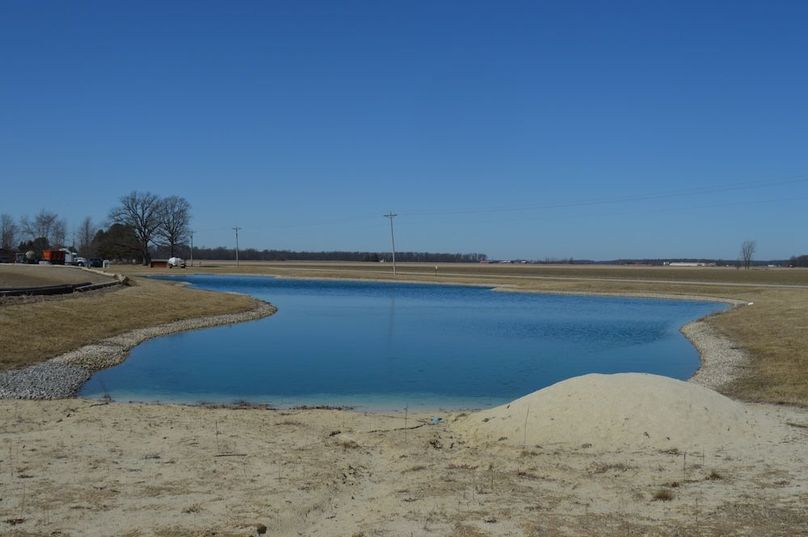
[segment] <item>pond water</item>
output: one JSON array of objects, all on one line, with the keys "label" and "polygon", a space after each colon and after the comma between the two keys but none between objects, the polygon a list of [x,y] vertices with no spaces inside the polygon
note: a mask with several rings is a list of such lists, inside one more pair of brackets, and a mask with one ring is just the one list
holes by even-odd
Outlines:
[{"label": "pond water", "polygon": [[589,373],[648,372],[686,380],[699,366],[699,353],[678,331],[687,322],[727,307],[721,304],[706,302],[497,292],[483,287],[324,280],[304,280],[263,277],[195,275],[180,278],[200,288],[245,293],[270,302],[279,307],[276,315],[252,322],[181,333],[151,340],[136,347],[122,365],[96,373],[81,390],[82,396],[97,397],[107,394],[116,400],[188,402],[230,402],[242,400],[279,406],[310,405],[342,405],[370,409],[397,408],[472,408],[500,404],[572,376]]}]

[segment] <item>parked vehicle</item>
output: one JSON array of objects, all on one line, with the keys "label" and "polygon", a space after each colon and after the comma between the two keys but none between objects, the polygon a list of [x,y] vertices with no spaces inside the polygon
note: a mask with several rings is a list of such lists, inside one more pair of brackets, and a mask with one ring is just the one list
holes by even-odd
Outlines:
[{"label": "parked vehicle", "polygon": [[61,250],[52,250],[48,249],[43,251],[42,256],[42,261],[46,263],[43,264],[61,265],[65,265],[65,252]]},{"label": "parked vehicle", "polygon": [[167,264],[169,269],[170,268],[186,268],[186,264],[184,260],[184,259],[177,257],[173,257],[169,258]]},{"label": "parked vehicle", "polygon": [[102,259],[98,258],[91,258],[87,261],[87,265],[88,267],[97,268],[102,268],[103,264],[103,263]]}]

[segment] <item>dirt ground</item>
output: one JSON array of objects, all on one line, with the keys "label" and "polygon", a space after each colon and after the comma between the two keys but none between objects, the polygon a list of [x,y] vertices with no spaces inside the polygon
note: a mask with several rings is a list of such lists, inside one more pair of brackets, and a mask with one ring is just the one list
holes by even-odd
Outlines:
[{"label": "dirt ground", "polygon": [[657,451],[639,448],[608,451],[589,444],[510,447],[497,442],[475,443],[455,430],[465,415],[435,412],[443,421],[432,426],[431,415],[378,414],[331,410],[219,409],[66,400],[51,402],[0,401],[0,534],[12,536],[250,536],[263,524],[269,528],[268,535],[376,536],[421,535],[485,536],[604,535],[695,536],[760,535],[789,537],[808,534],[808,411],[793,408],[757,405],[754,409],[783,426],[784,433],[755,445],[736,445],[706,452]]}]

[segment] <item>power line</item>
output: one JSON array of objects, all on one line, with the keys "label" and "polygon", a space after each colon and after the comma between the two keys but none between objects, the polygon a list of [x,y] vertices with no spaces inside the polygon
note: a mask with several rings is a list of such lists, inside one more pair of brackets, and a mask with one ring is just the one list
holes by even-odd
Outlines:
[{"label": "power line", "polygon": [[762,188],[808,182],[808,176],[802,175],[774,181],[756,181],[731,185],[701,187],[663,192],[604,198],[576,200],[558,203],[480,208],[411,210],[402,212],[402,216],[422,216],[476,214],[508,212],[518,212],[547,209],[570,208],[630,202],[654,200],[744,190],[758,189]]},{"label": "power line", "polygon": [[397,275],[396,274],[396,257],[395,242],[394,233],[393,220],[397,215],[391,211],[383,216],[389,219],[390,223],[392,250],[393,276]]},{"label": "power line", "polygon": [[232,228],[235,232],[236,248],[235,252],[236,256],[236,260],[237,268],[239,265],[239,241],[238,236],[239,230],[244,228],[242,228],[238,226],[235,226]]}]

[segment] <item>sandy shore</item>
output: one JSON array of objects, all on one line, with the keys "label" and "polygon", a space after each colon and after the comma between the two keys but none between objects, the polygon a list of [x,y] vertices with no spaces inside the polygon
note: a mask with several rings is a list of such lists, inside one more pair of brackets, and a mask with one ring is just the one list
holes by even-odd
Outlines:
[{"label": "sandy shore", "polygon": [[[267,525],[270,535],[705,535],[799,535],[808,533],[808,451],[808,412],[799,409],[757,405],[742,405],[769,433],[753,440],[716,431],[718,443],[696,451],[651,446],[600,444],[583,417],[566,412],[565,443],[536,441],[543,433],[538,429],[524,446],[520,435],[488,440],[467,433],[461,424],[476,417],[440,412],[441,422],[432,426],[429,415],[380,414],[325,410],[214,409],[168,405],[103,404],[76,399],[53,401],[1,401],[0,411],[0,535],[109,536],[253,535],[259,525]],[[636,401],[650,417],[665,418],[667,410]],[[530,410],[537,415],[554,410],[538,406]],[[683,424],[666,418],[672,432]]]},{"label": "sandy shore", "polygon": [[[470,537],[493,535],[762,535],[808,535],[808,409],[737,403],[700,386],[722,387],[744,363],[745,354],[699,320],[682,329],[702,354],[703,366],[689,384],[668,379],[641,381],[649,390],[634,389],[618,376],[594,376],[531,394],[524,401],[478,413],[386,414],[331,410],[273,410],[106,403],[77,399],[49,401],[0,400],[0,535],[124,536],[253,535],[265,525],[269,535],[448,535]],[[117,364],[138,341],[166,333],[164,327],[61,356],[55,363],[90,369]],[[597,415],[580,401],[593,395]],[[608,419],[618,420],[614,427],[599,427]]]}]

